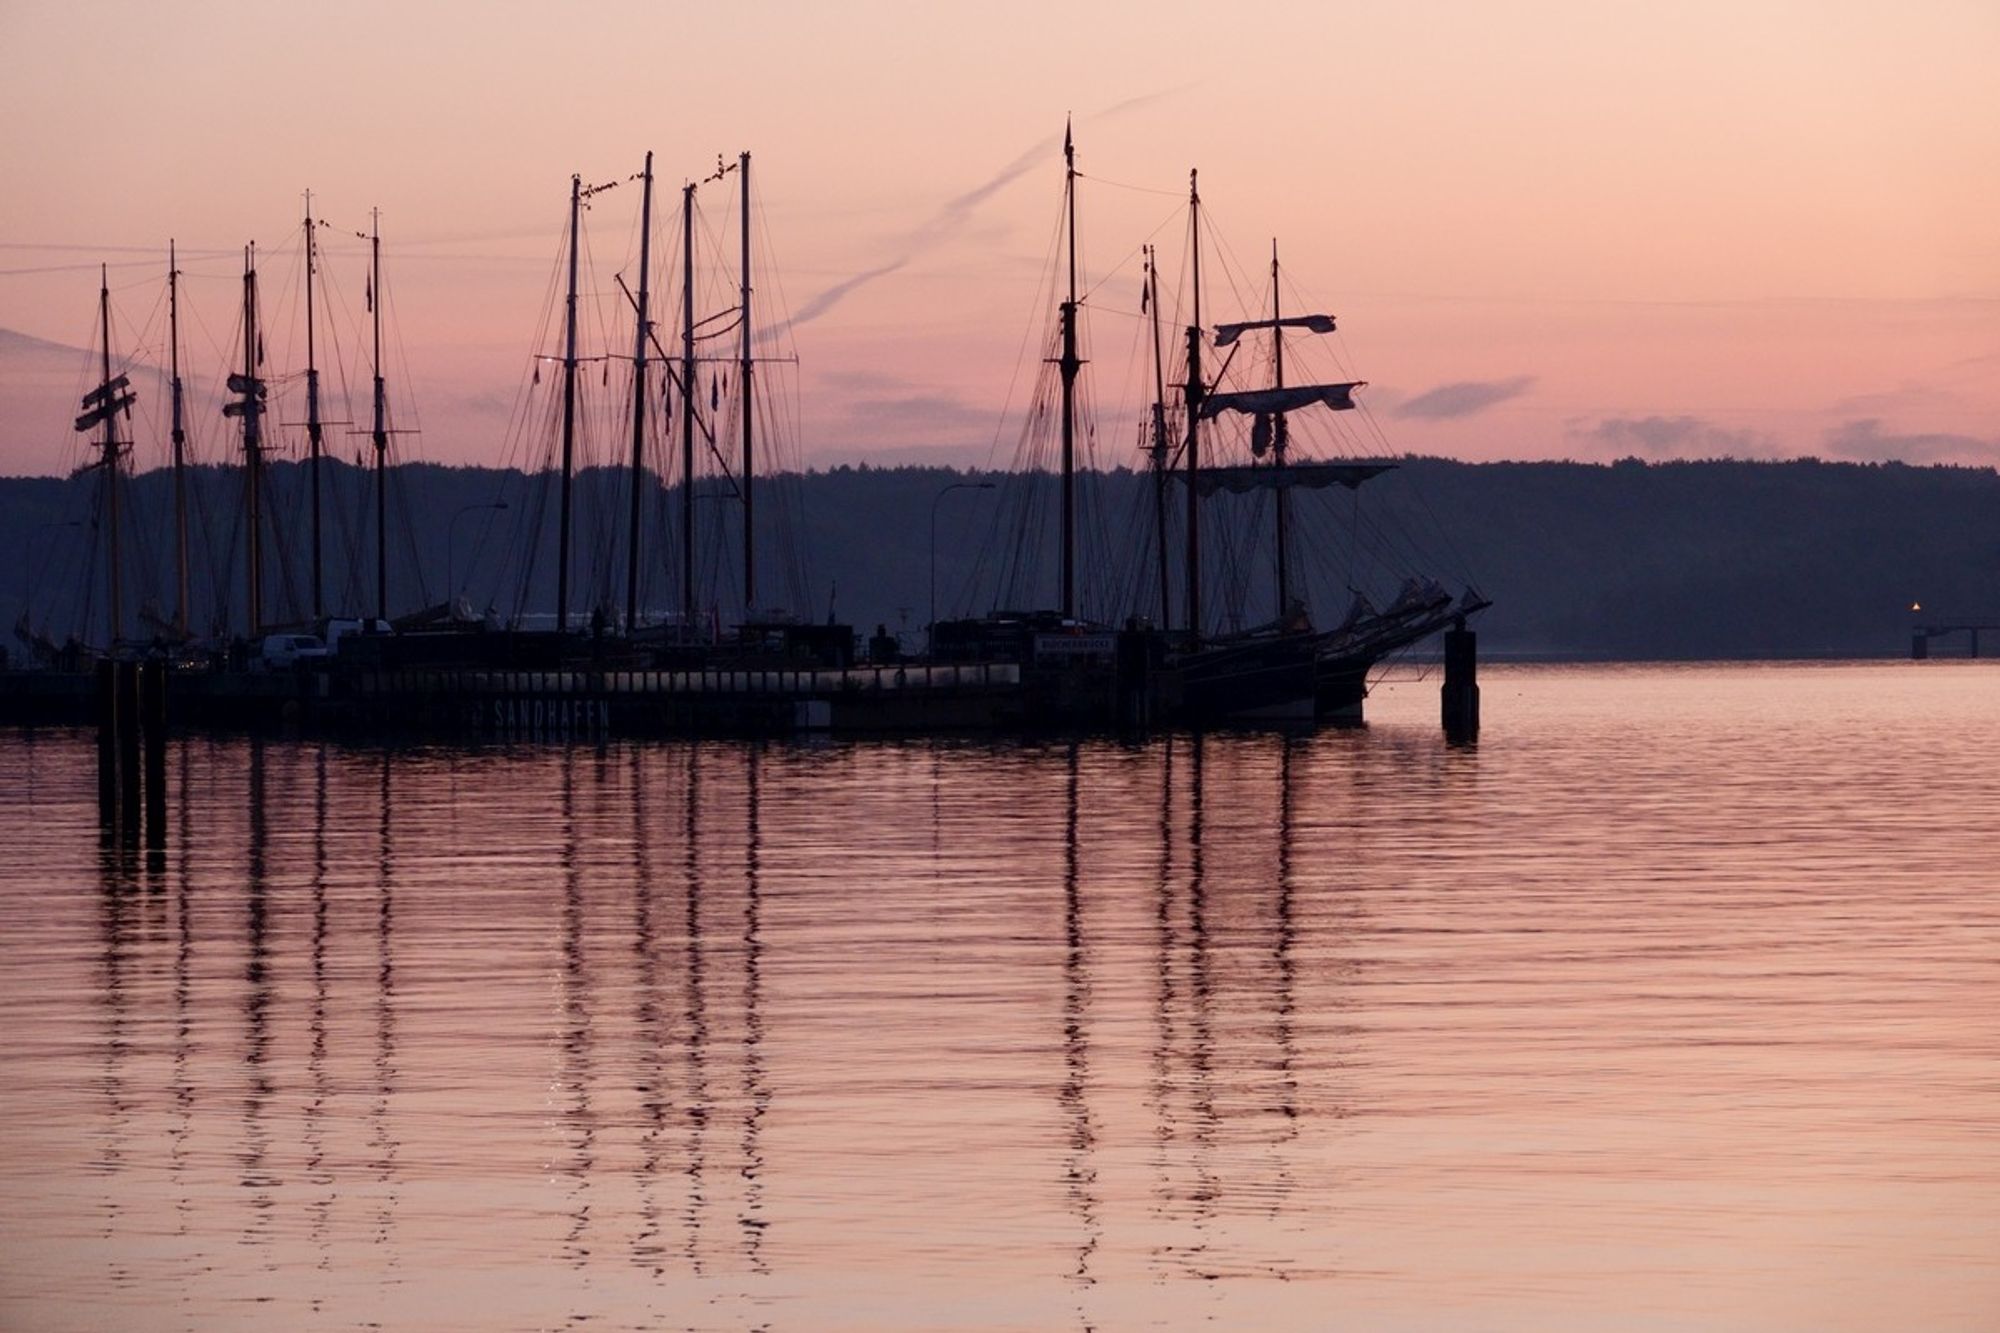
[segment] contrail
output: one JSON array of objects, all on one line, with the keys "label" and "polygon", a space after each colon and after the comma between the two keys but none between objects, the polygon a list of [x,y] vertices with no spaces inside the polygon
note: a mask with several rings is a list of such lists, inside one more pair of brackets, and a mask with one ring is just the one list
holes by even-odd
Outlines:
[{"label": "contrail", "polygon": [[[947,201],[931,217],[903,237],[898,256],[831,285],[808,299],[785,325],[768,331],[770,338],[818,318],[855,291],[878,278],[894,272],[959,232],[972,220],[980,206],[1006,186],[1045,161],[1052,150],[1060,145],[1061,137],[1053,135],[1037,141],[985,182]],[[1185,90],[1176,88],[1130,98],[1094,115],[1093,120],[1109,119]]]}]

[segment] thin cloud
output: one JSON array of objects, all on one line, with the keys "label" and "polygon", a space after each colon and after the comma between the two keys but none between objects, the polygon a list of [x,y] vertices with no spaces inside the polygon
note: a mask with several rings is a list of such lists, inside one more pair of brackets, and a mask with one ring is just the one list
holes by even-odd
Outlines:
[{"label": "thin cloud", "polygon": [[1886,412],[1953,406],[1959,401],[1958,395],[1938,387],[1907,379],[1894,389],[1863,393],[1845,397],[1833,405],[1828,414],[1852,418],[1879,417]]},{"label": "thin cloud", "polygon": [[1517,376],[1497,381],[1465,381],[1443,384],[1412,397],[1393,410],[1397,417],[1431,419],[1455,419],[1473,415],[1527,392],[1536,381],[1533,376]]},{"label": "thin cloud", "polygon": [[1839,457],[1867,461],[1900,461],[1914,463],[1957,463],[1990,466],[2000,462],[2000,440],[1947,432],[1885,433],[1878,418],[1854,419],[1828,431],[1824,441],[1829,452]]},{"label": "thin cloud", "polygon": [[849,404],[845,414],[853,425],[906,431],[921,430],[939,436],[959,434],[969,430],[982,430],[991,426],[993,413],[988,409],[971,407],[951,394],[931,392],[897,397],[878,397],[859,399]]},{"label": "thin cloud", "polygon": [[[833,284],[806,300],[784,328],[795,328],[822,316],[859,288],[897,271],[959,233],[973,220],[981,206],[1002,189],[1047,160],[1050,153],[1062,143],[1061,136],[1051,135],[1037,141],[984,182],[946,201],[935,214],[903,237],[893,257]],[[1096,119],[1109,119],[1174,94],[1174,89],[1129,98],[1097,114]],[[771,336],[783,331],[773,329]]]},{"label": "thin cloud", "polygon": [[1752,430],[1732,430],[1691,415],[1669,416],[1655,415],[1637,418],[1602,418],[1587,428],[1572,427],[1573,435],[1613,449],[1633,451],[1659,457],[1749,457],[1770,456],[1774,451],[1774,437]]}]

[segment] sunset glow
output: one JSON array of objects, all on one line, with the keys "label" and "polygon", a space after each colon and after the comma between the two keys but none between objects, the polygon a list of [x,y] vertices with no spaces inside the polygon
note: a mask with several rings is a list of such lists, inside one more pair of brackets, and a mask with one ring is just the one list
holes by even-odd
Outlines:
[{"label": "sunset glow", "polygon": [[[1025,334],[1047,322],[1035,299],[1058,203],[1062,121],[1075,115],[1088,314],[1107,429],[1138,286],[1136,247],[1152,239],[1178,264],[1177,197],[1197,166],[1211,218],[1245,272],[1280,238],[1292,280],[1332,310],[1393,448],[1465,458],[1795,456],[1993,463],[2000,458],[2000,97],[2000,11],[1982,3],[1492,7],[1265,5],[1230,12],[1138,5],[966,7],[772,4],[708,10],[651,6],[357,5],[329,11],[205,3],[111,8],[12,3],[0,15],[0,171],[0,471],[62,473],[76,461],[68,427],[92,332],[99,262],[110,263],[123,354],[153,360],[168,238],[184,254],[193,375],[219,375],[245,242],[255,238],[281,288],[307,187],[331,224],[327,266],[353,317],[363,296],[352,235],[379,206],[409,401],[424,428],[411,456],[497,464],[559,248],[569,175],[619,180],[654,149],[665,196],[744,148],[754,153],[774,272],[759,294],[795,314],[801,444],[806,460],[1006,461],[1005,407]],[[593,209],[594,283],[610,310],[638,206],[629,189]],[[205,456],[227,456],[219,421],[202,421]],[[158,465],[160,444],[140,431],[139,467]],[[1237,300],[1218,285],[1215,318],[1238,317]]]}]

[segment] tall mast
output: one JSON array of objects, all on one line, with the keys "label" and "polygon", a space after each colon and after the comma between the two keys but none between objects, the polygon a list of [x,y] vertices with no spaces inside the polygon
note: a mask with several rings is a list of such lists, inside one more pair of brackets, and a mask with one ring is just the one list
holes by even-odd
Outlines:
[{"label": "tall mast", "polygon": [[1184,389],[1187,413],[1185,453],[1187,474],[1187,523],[1186,546],[1187,620],[1191,641],[1199,642],[1201,631],[1198,475],[1199,465],[1199,411],[1205,392],[1201,370],[1201,289],[1198,173],[1190,170],[1190,222],[1192,253],[1193,322],[1187,328],[1187,380]]},{"label": "tall mast", "polygon": [[1163,352],[1161,344],[1157,260],[1153,246],[1145,246],[1148,306],[1151,312],[1152,345],[1155,375],[1155,393],[1153,405],[1153,442],[1152,451],[1159,588],[1160,629],[1170,630],[1171,608],[1167,525],[1167,478],[1168,456]]},{"label": "tall mast", "polygon": [[1059,363],[1062,389],[1061,445],[1062,453],[1061,504],[1061,542],[1062,614],[1065,619],[1074,617],[1074,472],[1074,387],[1081,364],[1077,349],[1077,304],[1074,148],[1070,128],[1066,122],[1064,146],[1065,168],[1065,203],[1067,234],[1067,298],[1060,307],[1062,348]]},{"label": "tall mast", "polygon": [[751,234],[750,155],[746,150],[739,155],[741,202],[741,251],[739,303],[741,322],[739,381],[742,454],[740,484],[743,507],[744,596],[746,610],[756,605],[752,492],[754,483],[752,374],[753,370],[751,306]]},{"label": "tall mast", "polygon": [[[1290,614],[1289,561],[1288,535],[1290,512],[1290,489],[1280,484],[1275,491],[1275,522],[1277,577],[1278,617],[1281,622]],[[1284,389],[1284,343],[1279,284],[1280,276],[1277,243],[1274,237],[1272,248],[1272,302],[1274,369],[1275,388]],[[1286,466],[1288,426],[1285,412],[1277,411],[1272,414],[1272,446],[1275,466],[1280,469]]]},{"label": "tall mast", "polygon": [[[102,454],[104,507],[107,523],[109,597],[107,651],[114,647],[122,630],[122,576],[120,551],[119,464],[120,449],[116,431],[117,410],[106,410],[103,416]],[[102,383],[108,388],[113,380],[110,349],[110,314],[108,288],[108,266],[101,266],[100,321],[102,328]]]},{"label": "tall mast", "polygon": [[628,633],[637,628],[641,525],[641,490],[643,474],[643,446],[647,381],[646,351],[650,332],[649,316],[649,278],[653,174],[652,170],[653,152],[647,151],[643,176],[642,229],[634,365],[631,471],[628,540],[626,627]]},{"label": "tall mast", "polygon": [[572,175],[564,369],[562,450],[562,470],[560,486],[558,574],[556,627],[559,633],[568,630],[569,567],[571,544],[571,503],[574,449],[577,351],[577,300],[579,229],[581,196],[580,175]]},{"label": "tall mast", "polygon": [[320,415],[319,374],[316,364],[315,319],[316,234],[311,208],[310,190],[305,192],[305,279],[307,427],[309,442],[311,521],[310,525],[312,602],[315,621],[323,616],[321,467],[323,429]]},{"label": "tall mast", "polygon": [[175,628],[178,636],[184,639],[189,635],[189,571],[185,482],[185,435],[183,409],[183,386],[179,363],[178,296],[178,269],[175,243],[170,239],[169,285],[171,428],[176,564],[176,601]]},{"label": "tall mast", "polygon": [[381,283],[379,209],[371,210],[371,289],[372,297],[373,391],[372,436],[375,452],[375,495],[377,550],[377,618],[387,620],[386,520],[386,454],[388,442],[385,384],[381,355],[381,325],[383,298]]},{"label": "tall mast", "polygon": [[693,216],[696,183],[689,182],[684,187],[683,227],[682,443],[682,562],[681,635],[684,640],[691,632],[695,613],[694,540],[694,449],[696,374],[693,280]]},{"label": "tall mast", "polygon": [[247,627],[251,638],[262,634],[261,506],[262,464],[261,420],[264,386],[258,377],[257,284],[253,243],[246,247],[243,283],[243,369],[229,387],[243,396],[239,402],[225,405],[241,417],[245,473]]}]

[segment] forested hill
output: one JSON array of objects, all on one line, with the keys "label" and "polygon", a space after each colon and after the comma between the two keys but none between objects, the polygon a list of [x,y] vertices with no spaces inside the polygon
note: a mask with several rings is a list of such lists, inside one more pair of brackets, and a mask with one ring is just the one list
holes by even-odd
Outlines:
[{"label": "forested hill", "polygon": [[[1471,464],[1410,458],[1351,498],[1301,500],[1364,520],[1370,530],[1412,533],[1455,585],[1464,570],[1496,605],[1480,622],[1487,653],[1607,658],[1753,658],[1887,655],[1907,652],[1913,600],[1939,611],[2000,617],[2000,474],[1991,469],[1793,462]],[[766,486],[759,516],[794,504],[804,512],[803,542],[761,544],[762,587],[819,620],[836,588],[838,616],[867,630],[880,621],[918,638],[929,600],[932,504],[938,503],[937,575],[941,612],[954,611],[1003,490],[940,495],[949,484],[997,480],[941,468],[837,468]],[[412,465],[394,473],[391,611],[442,598],[447,566],[477,606],[552,610],[555,524],[540,480],[501,470]],[[0,608],[10,625],[24,607],[60,638],[83,613],[94,481],[0,479]],[[362,474],[335,464],[328,487],[328,602],[371,602],[373,542]],[[212,570],[195,575],[197,610],[241,588],[237,474],[209,467],[198,475],[197,525],[209,531]],[[171,560],[167,475],[153,471],[130,486],[134,561],[161,568]],[[622,605],[622,547],[582,537],[573,603]],[[1145,512],[1147,479],[1126,472],[1090,476],[1079,489],[1107,516]],[[301,471],[283,463],[272,470],[270,511],[295,543],[303,539]],[[581,477],[577,488],[597,515],[618,513],[615,475]],[[674,577],[665,562],[645,583],[648,605],[672,606]],[[135,570],[132,577],[170,606],[171,579]],[[666,522],[679,513],[674,495],[649,501],[648,516]],[[711,536],[700,559],[726,565],[726,539]],[[1313,608],[1322,624],[1340,617],[1337,590]],[[1301,537],[1333,551],[1349,539],[1338,530]],[[678,548],[672,536],[648,546],[662,563]],[[294,551],[287,580],[303,580],[303,556]],[[697,513],[734,514],[734,505],[702,503]]]}]

